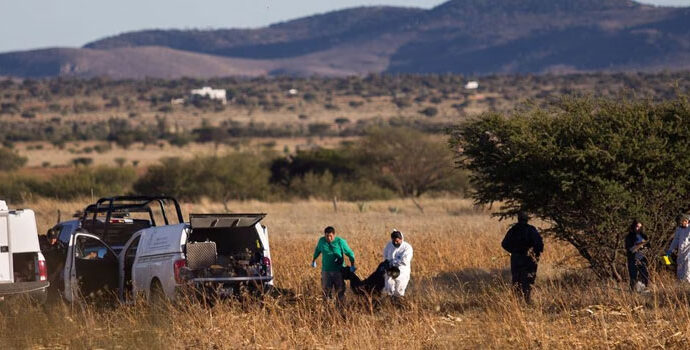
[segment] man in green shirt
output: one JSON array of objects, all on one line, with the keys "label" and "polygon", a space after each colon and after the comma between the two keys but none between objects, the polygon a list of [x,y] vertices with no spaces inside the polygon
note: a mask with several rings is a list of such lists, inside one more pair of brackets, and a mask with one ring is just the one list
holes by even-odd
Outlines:
[{"label": "man in green shirt", "polygon": [[336,236],[335,229],[330,226],[325,228],[324,232],[324,236],[319,239],[314,252],[311,266],[316,268],[316,260],[322,253],[322,261],[321,284],[325,298],[331,298],[333,289],[337,290],[337,298],[338,302],[343,302],[345,293],[345,284],[342,274],[342,269],[345,265],[344,256],[348,257],[351,264],[350,268],[354,273],[355,267],[355,259],[354,254],[348,245],[345,239]]}]

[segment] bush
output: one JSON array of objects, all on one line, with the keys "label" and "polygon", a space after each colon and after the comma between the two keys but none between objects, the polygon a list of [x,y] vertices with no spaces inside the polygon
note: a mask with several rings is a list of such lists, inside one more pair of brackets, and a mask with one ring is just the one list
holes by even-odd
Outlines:
[{"label": "bush", "polygon": [[565,99],[547,109],[535,108],[516,112],[510,117],[489,113],[455,128],[451,138],[453,148],[460,150],[461,167],[472,172],[471,180],[475,188],[473,197],[478,204],[503,203],[496,215],[507,217],[522,209],[534,214],[549,225],[545,232],[573,245],[599,275],[620,278],[619,268],[625,255],[623,238],[627,232],[629,223],[635,218],[643,221],[652,246],[652,256],[659,254],[667,245],[674,227],[674,216],[687,211],[690,200],[690,178],[687,174],[690,167],[690,127],[690,104],[685,96],[662,103],[642,101],[578,98]]},{"label": "bush", "polygon": [[221,157],[206,157],[189,160],[182,160],[178,158],[170,158],[162,160],[161,164],[149,168],[146,174],[137,181],[134,186],[135,191],[142,194],[162,194],[171,195],[186,200],[197,200],[204,197],[225,202],[234,199],[267,199],[270,195],[269,183],[270,171],[262,156],[248,153],[236,153]]},{"label": "bush", "polygon": [[88,166],[92,164],[93,163],[93,159],[89,157],[80,157],[76,158],[73,158],[71,162],[75,167],[82,166]]},{"label": "bush", "polygon": [[324,136],[329,133],[331,129],[331,125],[330,124],[322,123],[312,123],[308,125],[308,129],[309,135],[314,136]]},{"label": "bush", "polygon": [[97,153],[101,154],[107,152],[111,150],[111,148],[110,144],[104,143],[106,144],[98,144],[93,147],[93,148]]},{"label": "bush", "polygon": [[4,147],[0,147],[0,171],[10,171],[15,170],[25,165],[27,161],[27,158],[19,155],[14,151],[10,149]]},{"label": "bush", "polygon": [[305,177],[309,173],[321,175],[327,172],[339,180],[344,179],[350,179],[354,178],[357,166],[357,161],[349,151],[345,149],[319,149],[311,151],[301,151],[289,158],[281,158],[273,160],[271,167],[271,182],[283,185],[289,187],[293,180]]},{"label": "bush", "polygon": [[319,174],[310,172],[299,178],[295,179],[289,188],[288,195],[295,195],[302,198],[314,198],[328,200],[335,198],[347,201],[360,201],[389,199],[395,196],[394,192],[383,188],[367,180],[358,180],[354,181],[340,180],[332,175],[329,171]]},{"label": "bush", "polygon": [[427,107],[423,109],[418,112],[428,117],[433,117],[437,115],[438,113],[438,109],[435,107]]},{"label": "bush", "polygon": [[29,201],[42,190],[42,183],[34,178],[24,176],[12,175],[6,175],[4,176],[0,176],[0,191],[1,197],[0,199],[15,203],[21,203]]},{"label": "bush", "polygon": [[93,190],[93,195],[99,197],[117,195],[129,192],[136,178],[136,174],[133,168],[127,167],[122,168],[108,167],[99,167],[94,169],[90,168],[80,168],[70,173],[62,175],[55,175],[39,189],[38,193],[45,197],[50,197],[67,200],[77,198],[83,196],[90,196]]},{"label": "bush", "polygon": [[146,173],[135,182],[133,186],[135,192],[144,195],[154,195],[161,194],[174,196],[180,199],[193,201],[201,198],[202,194],[193,189],[196,180],[196,170],[190,161],[185,161],[179,158],[167,158],[161,160],[161,164],[149,167]]},{"label": "bush", "polygon": [[453,166],[453,154],[445,142],[440,141],[413,129],[405,128],[388,127],[370,130],[366,136],[355,146],[360,157],[361,174],[366,178],[405,197],[418,197],[427,192],[463,192],[468,186],[467,182],[462,183],[462,176]]}]

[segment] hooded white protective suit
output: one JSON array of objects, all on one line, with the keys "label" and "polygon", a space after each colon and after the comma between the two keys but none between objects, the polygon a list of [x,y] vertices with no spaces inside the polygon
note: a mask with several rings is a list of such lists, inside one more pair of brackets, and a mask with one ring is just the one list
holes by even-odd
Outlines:
[{"label": "hooded white protective suit", "polygon": [[690,282],[690,227],[678,227],[674,233],[674,237],[668,250],[670,252],[677,250],[677,278],[682,281]]},{"label": "hooded white protective suit", "polygon": [[386,274],[384,292],[389,295],[399,297],[404,296],[405,290],[410,280],[411,266],[411,262],[413,255],[413,249],[411,245],[404,241],[404,235],[403,237],[403,241],[399,247],[395,247],[392,242],[388,242],[384,249],[383,254],[384,258],[389,262],[390,266],[395,266],[399,268],[400,274],[397,278],[393,279]]}]

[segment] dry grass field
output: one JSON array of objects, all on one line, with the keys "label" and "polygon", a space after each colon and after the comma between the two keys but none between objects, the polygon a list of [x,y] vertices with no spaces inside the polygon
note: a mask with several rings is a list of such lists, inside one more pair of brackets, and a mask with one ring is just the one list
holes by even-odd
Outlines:
[{"label": "dry grass field", "polygon": [[[423,214],[409,201],[370,202],[363,206],[355,203],[339,203],[337,213],[330,202],[306,201],[283,203],[231,202],[230,209],[239,212],[267,212],[265,223],[269,228],[276,285],[295,291],[296,298],[265,299],[262,303],[231,300],[209,307],[194,302],[168,306],[163,311],[143,305],[104,307],[61,304],[44,307],[21,305],[6,306],[0,317],[0,348],[5,349],[83,349],[121,349],[142,348],[165,349],[302,348],[338,348],[365,349],[376,348],[491,349],[574,349],[687,348],[690,337],[690,312],[688,287],[676,284],[668,273],[655,274],[655,284],[651,295],[637,295],[628,291],[627,284],[596,280],[588,271],[572,249],[561,243],[547,240],[532,305],[521,303],[509,290],[508,256],[500,247],[500,241],[510,222],[493,219],[489,211],[475,208],[466,200],[446,198],[442,199],[422,199]],[[349,292],[347,305],[342,313],[322,301],[318,290],[319,270],[308,267],[313,247],[325,225],[333,225],[356,252],[360,276],[369,275],[381,258],[381,252],[392,227],[402,230],[415,250],[406,308],[401,309],[385,301],[380,304],[357,298]],[[89,199],[67,203],[44,200],[24,204],[38,213],[40,231],[44,232],[55,220],[55,212],[59,207],[65,214],[81,208]],[[183,212],[221,212],[223,205],[211,203],[184,203]]]}]

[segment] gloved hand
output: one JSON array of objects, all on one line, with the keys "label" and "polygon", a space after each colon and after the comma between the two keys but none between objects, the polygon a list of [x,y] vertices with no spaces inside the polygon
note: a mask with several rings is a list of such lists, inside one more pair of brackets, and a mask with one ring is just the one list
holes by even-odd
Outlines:
[{"label": "gloved hand", "polygon": [[351,266],[349,267],[350,271],[350,272],[354,273],[356,271],[356,267],[355,266]]},{"label": "gloved hand", "polygon": [[670,256],[671,256],[672,252],[671,250],[667,250],[665,253],[665,255]]},{"label": "gloved hand", "polygon": [[316,261],[312,261],[311,266],[312,268],[316,268],[317,266],[317,265]]}]

